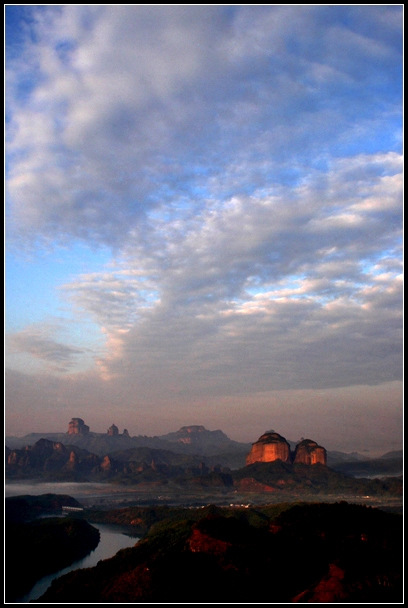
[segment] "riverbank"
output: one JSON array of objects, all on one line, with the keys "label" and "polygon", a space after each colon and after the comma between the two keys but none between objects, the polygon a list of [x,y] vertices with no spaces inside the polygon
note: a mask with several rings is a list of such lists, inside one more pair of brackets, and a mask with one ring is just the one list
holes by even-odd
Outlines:
[{"label": "riverbank", "polygon": [[132,547],[138,542],[139,537],[130,537],[125,533],[129,530],[121,526],[117,526],[93,523],[92,526],[98,530],[100,537],[99,543],[95,549],[90,552],[87,556],[58,571],[44,577],[37,581],[30,591],[24,595],[15,599],[13,603],[26,603],[39,598],[49,589],[53,581],[62,576],[81,568],[91,568],[97,565],[100,560],[105,560],[111,558],[120,550],[125,548]]}]

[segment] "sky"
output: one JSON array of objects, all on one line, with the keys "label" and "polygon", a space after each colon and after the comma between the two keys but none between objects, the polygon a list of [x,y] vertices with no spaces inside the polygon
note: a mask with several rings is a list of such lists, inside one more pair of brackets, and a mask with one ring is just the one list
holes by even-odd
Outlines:
[{"label": "sky", "polygon": [[308,436],[331,450],[354,451],[373,455],[402,448],[402,5],[41,5],[6,5],[6,21],[6,368],[6,434],[20,436],[30,432],[66,431],[71,417],[82,417],[94,432],[105,432],[112,423],[134,435],[161,435],[192,423],[223,430],[232,440],[252,442],[270,428],[293,441]]}]

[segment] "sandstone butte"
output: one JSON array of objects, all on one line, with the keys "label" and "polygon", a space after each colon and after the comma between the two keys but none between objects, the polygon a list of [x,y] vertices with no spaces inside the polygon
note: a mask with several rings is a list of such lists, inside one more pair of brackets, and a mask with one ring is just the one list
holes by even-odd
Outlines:
[{"label": "sandstone butte", "polygon": [[290,445],[284,437],[273,431],[268,431],[261,436],[253,445],[246,459],[246,464],[249,465],[258,462],[271,462],[277,460],[289,463],[301,463],[309,465],[320,463],[326,466],[327,462],[327,456],[326,449],[309,439],[302,440],[296,447],[293,454],[290,449]]},{"label": "sandstone butte", "polygon": [[80,418],[71,418],[73,419],[69,422],[68,429],[68,434],[79,434],[81,435],[88,434],[90,430],[89,426],[85,425],[84,421]]}]

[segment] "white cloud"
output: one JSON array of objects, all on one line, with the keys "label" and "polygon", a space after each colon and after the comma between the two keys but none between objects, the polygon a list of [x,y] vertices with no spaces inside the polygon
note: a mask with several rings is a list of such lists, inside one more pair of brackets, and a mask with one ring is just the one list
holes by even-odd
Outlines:
[{"label": "white cloud", "polygon": [[[66,240],[73,237],[120,247],[131,231],[152,209],[163,206],[175,214],[186,204],[202,207],[197,192],[224,197],[277,186],[287,173],[292,180],[311,168],[310,159],[321,153],[323,159],[349,134],[361,141],[382,131],[381,117],[396,106],[395,95],[387,93],[388,66],[379,61],[377,47],[398,66],[398,60],[390,34],[379,42],[338,24],[338,12],[310,7],[108,7],[63,6],[31,9],[35,19],[33,27],[35,42],[27,42],[25,54],[8,62],[8,94],[10,170],[8,184],[11,217],[20,238],[33,242],[40,238]],[[364,98],[354,88],[362,78],[366,80]],[[20,93],[27,78],[33,83],[31,92]],[[380,113],[372,104],[380,96],[383,107]],[[381,92],[371,74],[382,77]],[[357,137],[355,123],[366,126]],[[355,41],[352,52],[342,40]],[[376,96],[370,96],[370,86],[376,87]],[[350,84],[348,70],[354,72]]]},{"label": "white cloud", "polygon": [[[63,289],[74,298],[77,305],[103,325],[107,336],[107,356],[99,360],[105,378],[121,376],[131,382],[152,383],[156,374],[163,380],[178,377],[180,390],[193,390],[201,385],[200,375],[204,373],[207,389],[223,393],[233,390],[271,390],[275,388],[323,388],[360,383],[370,384],[399,378],[401,371],[401,301],[399,252],[391,253],[390,246],[398,243],[394,214],[400,215],[400,194],[395,187],[396,180],[382,174],[401,170],[393,154],[374,157],[366,156],[334,163],[330,173],[316,175],[296,190],[281,188],[278,197],[236,197],[224,206],[207,201],[207,209],[189,222],[169,222],[160,228],[160,250],[155,239],[128,243],[114,271],[80,277]],[[374,219],[372,206],[364,203],[375,198],[377,202]]]}]

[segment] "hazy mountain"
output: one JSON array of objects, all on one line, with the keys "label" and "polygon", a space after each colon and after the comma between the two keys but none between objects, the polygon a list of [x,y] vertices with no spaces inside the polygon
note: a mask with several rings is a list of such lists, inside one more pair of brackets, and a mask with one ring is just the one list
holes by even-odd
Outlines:
[{"label": "hazy mountain", "polygon": [[[221,430],[211,431],[200,425],[182,426],[178,431],[159,436],[150,437],[141,435],[131,437],[126,434],[109,435],[105,433],[90,432],[86,434],[52,433],[31,433],[21,438],[6,436],[6,446],[12,450],[24,448],[28,445],[32,446],[42,438],[84,449],[101,458],[125,450],[147,448],[154,450],[162,450],[178,454],[196,456],[208,466],[220,465],[232,469],[238,469],[246,465],[246,457],[252,447],[252,443],[242,443],[232,440]],[[356,452],[346,453],[339,451],[327,451],[327,465],[331,467],[351,475],[400,474],[403,468],[397,465],[398,458],[402,463],[402,451],[389,452],[377,459],[370,459]],[[378,460],[395,460],[394,464],[376,464]],[[293,452],[298,442],[288,441]],[[365,467],[364,462],[373,464]]]},{"label": "hazy mountain", "polygon": [[380,457],[381,459],[398,458],[403,458],[403,450],[397,450],[399,451],[394,451],[388,452]]},{"label": "hazy mountain", "polygon": [[356,452],[349,453],[345,453],[340,451],[327,451],[327,465],[331,467],[339,463],[348,462],[358,462],[367,460],[371,460],[369,458],[360,454]]},{"label": "hazy mountain", "polygon": [[40,439],[47,439],[54,442],[73,445],[86,450],[101,457],[118,451],[139,448],[146,448],[170,451],[177,454],[196,455],[204,458],[209,466],[218,464],[232,468],[238,468],[245,465],[245,458],[252,444],[240,443],[232,440],[220,430],[210,431],[201,426],[196,425],[183,427],[178,431],[161,436],[149,437],[140,435],[132,437],[122,434],[111,436],[107,434],[90,432],[86,434],[52,433],[31,433],[21,438],[13,437],[6,437],[6,446],[11,449],[19,449],[24,448],[28,445],[33,445]]},{"label": "hazy mountain", "polygon": [[356,462],[343,462],[332,465],[332,468],[337,471],[356,477],[371,477],[398,476],[403,474],[403,460],[402,455],[397,457],[380,457],[380,458]]}]

